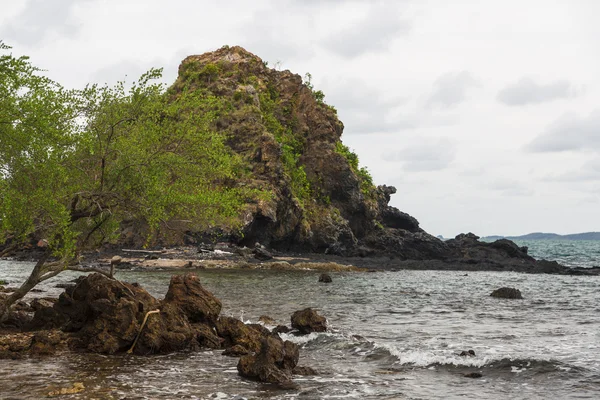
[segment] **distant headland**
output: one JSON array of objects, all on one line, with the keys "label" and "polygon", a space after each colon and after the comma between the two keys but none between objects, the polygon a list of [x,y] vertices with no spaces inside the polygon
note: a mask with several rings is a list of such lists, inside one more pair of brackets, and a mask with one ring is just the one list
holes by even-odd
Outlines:
[{"label": "distant headland", "polygon": [[554,233],[549,233],[535,232],[524,235],[518,236],[500,236],[496,235],[492,236],[487,236],[481,239],[487,241],[496,240],[505,238],[511,240],[571,240],[575,241],[586,240],[600,240],[600,232],[590,232],[561,235]]}]

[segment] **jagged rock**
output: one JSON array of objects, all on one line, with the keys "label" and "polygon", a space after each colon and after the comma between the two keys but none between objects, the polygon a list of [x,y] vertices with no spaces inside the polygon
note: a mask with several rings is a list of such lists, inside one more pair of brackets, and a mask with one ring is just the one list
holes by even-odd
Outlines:
[{"label": "jagged rock", "polygon": [[270,317],[265,315],[261,315],[259,318],[259,322],[261,322],[266,325],[275,325],[275,321],[274,319]]},{"label": "jagged rock", "polygon": [[41,309],[46,308],[51,308],[55,304],[57,300],[56,299],[46,298],[37,298],[31,301],[31,308],[32,308],[34,312],[36,312]]},{"label": "jagged rock", "polygon": [[240,345],[235,345],[233,346],[228,348],[223,351],[222,355],[226,356],[235,357],[240,357],[248,354],[250,352],[246,348]]},{"label": "jagged rock", "polygon": [[234,252],[238,255],[245,258],[250,258],[253,254],[253,250],[244,246],[245,247],[239,247],[235,248]]},{"label": "jagged rock", "polygon": [[462,351],[459,355],[459,356],[464,357],[468,357],[475,356],[475,354],[474,350],[471,349],[467,351]]},{"label": "jagged rock", "polygon": [[295,366],[292,371],[293,375],[312,376],[318,375],[317,371],[311,367],[305,366]]},{"label": "jagged rock", "polygon": [[261,261],[265,261],[273,259],[273,255],[271,253],[264,249],[259,247],[254,249],[253,252],[255,258]]},{"label": "jagged rock", "polygon": [[174,305],[181,310],[182,313],[186,315],[189,321],[193,323],[197,322],[204,323],[214,324],[219,316],[222,306],[220,300],[202,287],[198,278],[195,274],[186,274],[172,276],[169,288],[164,300],[165,304],[169,303]]},{"label": "jagged rock", "polygon": [[31,345],[29,349],[30,354],[38,356],[49,355],[55,354],[57,352],[67,348],[67,343],[69,339],[67,335],[61,331],[57,330],[51,330],[47,331],[39,331],[34,334]]},{"label": "jagged rock", "polygon": [[245,324],[241,321],[235,318],[222,316],[216,323],[216,331],[219,336],[224,339],[224,345],[226,348],[231,347],[236,345],[240,345],[250,351],[259,351],[261,340],[263,336],[263,332],[253,328]]},{"label": "jagged rock", "polygon": [[299,357],[299,351],[297,345],[289,341],[284,341],[275,336],[264,336],[261,340],[259,350],[256,354],[242,356],[239,361],[237,367],[239,374],[244,377],[266,383],[275,383],[279,384],[291,382],[293,368],[297,365]]},{"label": "jagged rock", "polygon": [[297,311],[292,314],[291,319],[291,324],[292,328],[296,329],[302,334],[308,334],[312,332],[325,332],[327,327],[326,317],[321,316],[314,310],[310,308],[305,308],[307,309]]},{"label": "jagged rock", "polygon": [[279,325],[274,328],[273,327],[272,333],[276,334],[283,333],[287,333],[291,331],[292,330],[288,327],[284,325]]},{"label": "jagged rock", "polygon": [[506,287],[502,287],[504,288],[497,289],[493,291],[490,295],[492,297],[510,299],[523,299],[521,292],[518,289]]},{"label": "jagged rock", "polygon": [[324,283],[331,283],[332,281],[331,275],[324,273],[320,275],[318,281]]},{"label": "jagged rock", "polygon": [[8,315],[6,319],[2,322],[1,326],[5,328],[9,328],[21,330],[30,324],[32,319],[31,313],[29,312],[16,309],[13,309]]}]

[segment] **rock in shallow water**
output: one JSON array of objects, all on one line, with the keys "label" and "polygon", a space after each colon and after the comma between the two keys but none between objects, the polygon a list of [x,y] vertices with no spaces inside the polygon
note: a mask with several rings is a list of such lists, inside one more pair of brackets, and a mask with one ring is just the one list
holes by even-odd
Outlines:
[{"label": "rock in shallow water", "polygon": [[312,332],[325,332],[327,328],[326,318],[320,315],[314,310],[310,308],[306,308],[306,309],[294,312],[291,317],[291,326],[296,329],[302,334],[308,334]]},{"label": "rock in shallow water", "polygon": [[513,299],[523,299],[521,292],[518,289],[506,287],[504,287],[493,291],[490,295],[492,297],[498,298]]},{"label": "rock in shallow water", "polygon": [[276,336],[268,336],[262,338],[259,351],[253,355],[246,355],[241,357],[238,363],[237,368],[240,375],[247,378],[267,383],[275,383],[279,384],[291,382],[293,368],[297,365],[299,357],[299,350],[297,345],[289,341],[284,341]]}]

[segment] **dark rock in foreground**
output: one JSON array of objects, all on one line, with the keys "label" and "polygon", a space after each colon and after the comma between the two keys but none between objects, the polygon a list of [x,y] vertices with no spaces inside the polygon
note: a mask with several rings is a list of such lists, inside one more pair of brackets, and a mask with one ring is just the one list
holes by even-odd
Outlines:
[{"label": "dark rock in foreground", "polygon": [[325,332],[327,328],[326,318],[320,315],[314,310],[310,308],[306,308],[306,309],[294,312],[291,317],[291,326],[296,329],[302,334],[308,334],[312,332]]},{"label": "dark rock in foreground", "polygon": [[[1,326],[4,330],[0,337],[0,358],[19,358],[27,355],[36,356],[50,355],[59,350],[67,349],[108,354],[128,352],[145,355],[185,350],[198,350],[202,348],[225,349],[223,356],[241,357],[238,365],[239,375],[262,382],[291,385],[291,379],[299,359],[299,349],[296,344],[284,340],[261,324],[246,324],[234,318],[219,315],[222,303],[201,285],[197,276],[193,274],[177,275],[172,277],[167,294],[163,301],[159,301],[138,285],[118,281],[99,274],[92,274],[78,279],[75,286],[66,290],[55,303],[49,300],[37,300],[34,307],[29,307],[35,314],[32,321],[28,319],[13,328],[27,327],[36,332],[25,332],[14,330],[14,334],[6,333],[7,325]],[[325,318],[309,309],[296,313],[297,328],[305,332],[325,330]],[[14,311],[11,315],[15,318],[21,314],[28,315],[26,311]],[[294,373],[311,372],[311,368],[303,367]]]},{"label": "dark rock in foreground", "polygon": [[504,287],[503,288],[497,289],[493,291],[490,295],[492,297],[510,299],[523,299],[522,295],[519,289]]},{"label": "dark rock in foreground", "polygon": [[298,363],[299,355],[299,350],[297,345],[289,341],[284,341],[276,336],[267,336],[262,338],[260,345],[260,349],[255,355],[246,355],[241,357],[238,363],[237,368],[240,375],[250,379],[268,383],[275,383],[280,384],[290,382],[292,377],[292,372]]}]

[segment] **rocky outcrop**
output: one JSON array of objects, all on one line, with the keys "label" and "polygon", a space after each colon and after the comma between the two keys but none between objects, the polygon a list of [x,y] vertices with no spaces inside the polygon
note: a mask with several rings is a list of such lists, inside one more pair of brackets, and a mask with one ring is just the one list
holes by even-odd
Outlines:
[{"label": "rocky outcrop", "polygon": [[[382,229],[402,231],[404,236],[422,232],[416,219],[389,205],[390,197],[397,190],[390,186],[375,187],[365,170],[359,169],[357,157],[340,142],[344,127],[334,108],[324,103],[320,94],[314,91],[311,84],[292,72],[272,69],[257,56],[240,47],[225,47],[213,52],[188,57],[181,63],[177,80],[169,91],[174,98],[191,91],[202,92],[223,100],[231,105],[231,112],[221,112],[214,123],[214,129],[228,134],[230,148],[242,157],[252,174],[250,178],[238,183],[270,192],[272,198],[249,204],[243,218],[242,235],[224,232],[219,236],[249,247],[257,242],[278,250],[298,250],[343,255],[353,255],[370,247],[369,254],[387,250],[395,242],[387,238],[395,236],[394,232],[387,234],[384,241],[376,240]],[[206,240],[206,234],[186,232],[199,240]],[[254,252],[259,260],[266,259],[261,252]],[[203,79],[209,69],[213,71],[210,79]],[[408,254],[407,246],[401,252]]]},{"label": "rocky outcrop", "polygon": [[523,299],[521,292],[518,289],[506,287],[505,287],[494,290],[490,295],[491,297],[509,299]]},{"label": "rocky outcrop", "polygon": [[[238,369],[241,376],[266,383],[289,384],[299,359],[299,347],[292,342],[284,340],[261,324],[246,324],[232,317],[220,316],[221,302],[201,285],[197,276],[193,274],[177,275],[172,277],[164,300],[158,301],[138,285],[118,281],[96,273],[78,279],[75,286],[66,290],[56,302],[44,300],[36,302],[36,312],[30,327],[43,328],[34,332],[16,331],[8,335],[5,331],[0,333],[0,358],[19,358],[27,355],[44,356],[66,348],[106,354],[122,353],[153,354],[184,350],[197,350],[201,348],[224,349],[223,356],[240,357]],[[308,308],[301,320],[305,331],[309,329],[320,331],[326,320]],[[266,316],[263,320],[274,321]]]},{"label": "rocky outcrop", "polygon": [[327,323],[326,318],[320,315],[314,310],[310,308],[305,308],[307,309],[300,310],[293,313],[291,317],[291,324],[292,328],[297,329],[300,334],[308,334],[314,332],[325,332],[327,328]]}]

